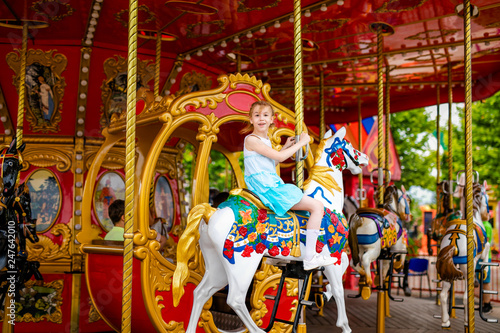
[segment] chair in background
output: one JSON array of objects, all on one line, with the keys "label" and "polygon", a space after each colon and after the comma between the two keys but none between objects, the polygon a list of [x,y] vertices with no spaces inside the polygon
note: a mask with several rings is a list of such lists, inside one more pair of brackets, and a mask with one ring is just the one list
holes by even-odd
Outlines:
[{"label": "chair in background", "polygon": [[411,258],[409,261],[409,272],[408,276],[420,276],[420,297],[422,297],[422,280],[423,276],[427,276],[428,284],[431,298],[432,296],[432,291],[430,281],[430,277],[428,273],[428,267],[429,263],[428,259],[422,258]]}]

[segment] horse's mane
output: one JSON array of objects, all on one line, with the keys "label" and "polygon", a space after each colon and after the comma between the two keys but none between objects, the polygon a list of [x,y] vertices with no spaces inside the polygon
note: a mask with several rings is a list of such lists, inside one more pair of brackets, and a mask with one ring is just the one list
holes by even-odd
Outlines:
[{"label": "horse's mane", "polygon": [[475,212],[480,211],[482,203],[482,194],[483,188],[481,184],[479,183],[474,183],[473,186],[473,211]]}]

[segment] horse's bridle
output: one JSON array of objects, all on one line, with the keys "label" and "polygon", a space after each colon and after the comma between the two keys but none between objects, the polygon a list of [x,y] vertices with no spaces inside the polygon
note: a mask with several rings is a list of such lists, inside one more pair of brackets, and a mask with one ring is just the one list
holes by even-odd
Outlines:
[{"label": "horse's bridle", "polygon": [[[339,148],[343,150],[354,164],[358,167],[359,167],[360,163],[352,157],[349,151],[346,147],[347,143],[349,143],[345,140],[340,141],[339,137],[335,138],[333,143],[329,148],[325,149],[325,151],[328,155],[329,157],[336,152]],[[327,158],[328,166],[331,167],[331,163],[329,158],[328,160]],[[346,159],[345,154],[343,154],[344,160],[345,161],[347,165],[347,161]]]}]

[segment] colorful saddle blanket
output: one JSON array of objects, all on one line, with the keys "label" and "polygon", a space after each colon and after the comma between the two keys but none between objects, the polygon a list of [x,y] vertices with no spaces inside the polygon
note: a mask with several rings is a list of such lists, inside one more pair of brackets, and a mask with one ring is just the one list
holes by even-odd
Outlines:
[{"label": "colorful saddle blanket", "polygon": [[[294,233],[294,217],[298,220],[300,227],[300,242],[305,244],[305,230],[309,212],[289,212],[283,217],[277,217],[272,211],[265,209],[259,209],[243,197],[238,195],[230,195],[228,199],[218,207],[221,208],[230,207],[233,211],[235,218],[234,222],[224,244],[223,255],[229,262],[234,264],[234,252],[242,252],[242,257],[250,257],[254,251],[260,255],[267,249],[270,256],[290,256],[292,248]],[[325,214],[323,218],[316,248],[317,253],[322,251],[324,246],[327,245],[331,256],[338,258],[337,265],[341,262],[341,253],[344,248],[348,234],[348,224],[343,213],[325,209]]]},{"label": "colorful saddle blanket", "polygon": [[[396,244],[397,240],[402,236],[404,236],[404,241],[407,246],[407,237],[406,230],[403,228],[401,219],[399,219],[397,215],[385,209],[364,209],[367,210],[357,214],[361,217],[372,219],[376,224],[378,232],[372,235],[357,235],[359,244],[373,244],[377,239],[381,239],[381,249],[389,248]],[[388,224],[390,228],[385,228],[383,224]],[[397,225],[399,225],[399,232],[397,229]]]}]

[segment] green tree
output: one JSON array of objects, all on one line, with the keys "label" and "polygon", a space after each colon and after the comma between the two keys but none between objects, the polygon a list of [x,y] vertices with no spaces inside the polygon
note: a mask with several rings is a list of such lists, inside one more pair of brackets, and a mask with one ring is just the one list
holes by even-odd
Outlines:
[{"label": "green tree", "polygon": [[429,142],[435,130],[435,122],[430,121],[429,116],[423,108],[392,114],[390,122],[395,146],[398,153],[401,166],[401,180],[394,183],[399,187],[403,184],[407,189],[412,186],[417,186],[434,191],[435,189],[435,178],[430,171],[436,167],[436,147],[430,146]]},{"label": "green tree", "polygon": [[[498,166],[500,162],[500,121],[500,92],[481,102],[475,102],[472,106],[472,143],[473,169],[479,172],[481,182],[485,180],[491,185],[497,185],[493,187],[496,197],[500,197],[500,169]],[[458,110],[461,121],[460,126],[453,126],[452,137],[453,145],[452,150],[454,178],[458,170],[465,170],[465,127],[464,122],[465,110],[461,107]],[[446,157],[443,161],[443,167],[448,168],[447,153]]]}]

